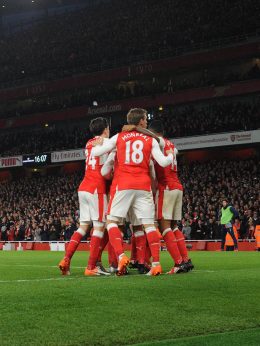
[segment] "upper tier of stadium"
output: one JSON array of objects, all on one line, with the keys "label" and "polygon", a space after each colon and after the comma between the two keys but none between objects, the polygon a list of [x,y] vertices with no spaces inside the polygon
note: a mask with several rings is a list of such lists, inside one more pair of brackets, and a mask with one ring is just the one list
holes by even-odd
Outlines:
[{"label": "upper tier of stadium", "polygon": [[106,1],[102,0],[77,11],[49,16],[46,10],[46,15],[37,20],[17,26],[13,29],[9,26],[8,35],[2,37],[0,41],[0,82],[14,85],[30,81],[36,81],[43,78],[52,79],[78,73],[93,71],[125,65],[134,62],[146,61],[179,54],[202,48],[208,48],[212,46],[219,46],[224,43],[248,39],[251,36],[259,36],[260,20],[259,2],[257,0],[233,1],[220,0],[216,2],[192,0],[188,2],[175,0],[118,0]]}]

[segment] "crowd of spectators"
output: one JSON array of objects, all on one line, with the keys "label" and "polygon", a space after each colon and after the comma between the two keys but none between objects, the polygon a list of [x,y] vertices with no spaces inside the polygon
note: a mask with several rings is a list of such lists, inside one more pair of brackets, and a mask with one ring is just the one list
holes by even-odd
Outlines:
[{"label": "crowd of spectators", "polygon": [[256,98],[254,102],[244,102],[236,101],[216,103],[209,103],[200,105],[189,105],[181,107],[169,106],[162,112],[157,111],[154,116],[161,119],[163,121],[166,131],[166,135],[172,138],[199,135],[203,135],[211,133],[224,132],[228,132],[240,130],[246,131],[256,129],[260,127],[260,112],[259,114],[260,99]]},{"label": "crowd of spectators", "polygon": [[194,162],[188,165],[182,165],[180,168],[180,176],[184,186],[183,211],[183,215],[182,224],[184,232],[187,238],[196,239],[220,239],[220,229],[219,222],[222,197],[227,197],[230,203],[239,213],[239,219],[235,220],[240,239],[253,238],[254,229],[256,224],[260,224],[260,167],[259,160],[255,159],[238,161],[232,160],[227,161],[219,160],[214,160],[203,163]]},{"label": "crowd of spectators", "polygon": [[176,48],[183,47],[187,52],[197,45],[205,46],[207,42],[223,39],[232,36],[247,35],[252,33],[256,34],[259,28],[259,2],[255,0],[236,0],[231,2],[227,0],[211,1],[190,0],[189,2],[176,0],[109,0],[96,4],[80,11],[47,18],[40,23],[33,25],[28,29],[22,29],[7,37],[2,36],[0,42],[0,81],[5,82],[21,80],[36,80],[41,76],[50,79],[81,72],[86,72],[123,64],[172,55],[176,52]]},{"label": "crowd of spectators", "polygon": [[80,179],[80,174],[69,176],[61,176],[57,177],[53,176],[32,178],[28,178],[1,184],[0,197],[0,213],[1,235],[1,240],[34,240],[51,241],[63,239],[68,240],[77,228],[79,212],[77,189]]},{"label": "crowd of spectators", "polygon": [[[259,161],[252,160],[226,161],[221,160],[202,163],[196,162],[188,164],[183,163],[179,165],[180,178],[184,186],[183,211],[183,218],[181,222],[181,226],[187,239],[220,239],[220,227],[219,222],[222,197],[226,196],[230,199],[230,203],[239,211],[239,218],[236,222],[240,238],[253,238],[253,227],[260,222],[260,183],[259,178],[260,168]],[[0,195],[0,240],[33,240],[44,241],[69,240],[74,230],[78,227],[79,213],[77,190],[82,174],[76,173],[72,175],[36,177],[12,181],[1,184]]]},{"label": "crowd of spectators", "polygon": [[0,118],[13,118],[36,113],[42,113],[52,111],[59,111],[67,108],[71,108],[81,106],[93,106],[93,102],[100,104],[113,101],[119,102],[124,99],[128,99],[146,96],[154,98],[162,94],[173,94],[177,91],[186,89],[199,88],[209,86],[221,86],[231,82],[260,78],[260,63],[248,67],[243,73],[239,69],[240,65],[237,66],[237,71],[232,73],[224,70],[218,65],[213,70],[205,69],[197,70],[194,76],[194,71],[184,74],[180,72],[179,74],[169,72],[170,77],[162,75],[156,76],[150,76],[139,80],[131,79],[111,84],[100,83],[97,85],[61,91],[55,94],[44,95],[36,97],[29,97],[23,100],[19,100],[0,104]]},{"label": "crowd of spectators", "polygon": [[0,136],[0,156],[4,156],[22,154],[35,154],[43,152],[50,152],[58,150],[77,149],[84,148],[87,141],[90,137],[87,125],[82,128],[73,126],[64,128],[60,127],[51,126],[49,127],[45,127],[34,129],[26,129],[10,132],[7,134],[3,132]]},{"label": "crowd of spectators", "polygon": [[[149,111],[152,117],[162,119],[165,126],[167,137],[172,138],[207,134],[212,133],[236,131],[245,131],[260,128],[260,115],[259,113],[260,101],[258,97],[248,99],[232,100],[220,102],[182,106],[172,106],[166,107],[161,111]],[[73,123],[66,127],[52,125],[47,128],[43,128],[35,130],[32,129],[14,130],[8,132],[4,131],[0,134],[0,150],[1,156],[15,155],[20,154],[30,154],[44,152],[49,152],[57,150],[83,148],[90,135],[88,131],[88,126],[86,121],[83,126],[82,122],[80,123]],[[125,115],[119,115],[116,117],[111,117],[112,129],[112,133],[115,133],[125,121]]]}]

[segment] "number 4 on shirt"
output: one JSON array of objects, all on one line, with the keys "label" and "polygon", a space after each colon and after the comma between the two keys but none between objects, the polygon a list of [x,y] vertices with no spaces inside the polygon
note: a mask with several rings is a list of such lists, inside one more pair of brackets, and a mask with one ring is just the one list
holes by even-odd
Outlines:
[{"label": "number 4 on shirt", "polygon": [[86,161],[86,166],[91,166],[94,171],[96,163],[97,160],[91,155],[89,156],[88,150],[85,151]]}]

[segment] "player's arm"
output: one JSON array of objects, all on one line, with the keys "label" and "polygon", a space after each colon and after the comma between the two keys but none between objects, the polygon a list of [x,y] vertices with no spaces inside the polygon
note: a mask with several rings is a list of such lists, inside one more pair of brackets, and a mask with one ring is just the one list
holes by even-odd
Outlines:
[{"label": "player's arm", "polygon": [[111,175],[114,167],[114,164],[116,152],[114,151],[112,151],[109,155],[106,161],[102,167],[101,171],[101,175],[106,179],[111,179]]},{"label": "player's arm", "polygon": [[91,155],[94,157],[98,157],[113,150],[116,146],[117,139],[118,135],[116,135],[109,139],[107,139],[105,138],[102,145],[96,145],[96,146],[92,148]]},{"label": "player's arm", "polygon": [[160,148],[162,151],[162,153],[165,147],[165,142],[164,138],[160,137],[159,138],[159,144]]},{"label": "player's arm", "polygon": [[137,126],[136,129],[137,131],[141,133],[149,136],[153,138],[159,143],[160,143],[160,138],[157,136],[151,131],[147,129]]},{"label": "player's arm", "polygon": [[166,156],[163,155],[160,149],[158,142],[154,139],[153,138],[152,149],[152,155],[153,157],[161,167],[166,167],[173,163],[173,159],[174,159],[173,155],[173,151],[171,150],[168,151],[168,155]]},{"label": "player's arm", "polygon": [[151,181],[152,192],[155,194],[157,189],[157,183],[156,174],[153,161],[151,160],[149,165],[149,169]]},{"label": "player's arm", "polygon": [[134,125],[131,125],[127,124],[129,125],[124,125],[122,129],[122,132],[127,132],[135,130],[143,134],[151,137],[155,139],[159,144],[160,140],[158,136],[157,136],[151,131],[147,129]]}]

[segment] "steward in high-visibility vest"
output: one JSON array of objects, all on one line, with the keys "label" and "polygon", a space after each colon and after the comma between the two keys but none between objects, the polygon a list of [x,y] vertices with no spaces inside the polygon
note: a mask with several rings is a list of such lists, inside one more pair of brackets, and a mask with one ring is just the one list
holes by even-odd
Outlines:
[{"label": "steward in high-visibility vest", "polygon": [[260,225],[256,225],[255,229],[254,236],[256,240],[256,248],[259,252],[260,250]]},{"label": "steward in high-visibility vest", "polygon": [[233,230],[233,224],[232,226],[233,220],[234,218],[238,218],[240,216],[239,215],[235,208],[229,205],[228,206],[228,202],[227,198],[223,198],[222,205],[223,206],[221,210],[221,217],[220,221],[222,234],[221,246],[221,250],[224,251],[224,249],[226,238],[227,233],[229,233],[229,234],[233,240],[234,244],[234,249],[238,251],[238,243]]},{"label": "steward in high-visibility vest", "polygon": [[[226,235],[226,239],[225,243],[226,251],[233,251],[234,249],[234,242],[232,238],[228,232]],[[233,227],[234,234],[237,240],[238,240],[238,233],[237,228],[234,224]]]}]

